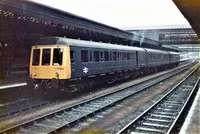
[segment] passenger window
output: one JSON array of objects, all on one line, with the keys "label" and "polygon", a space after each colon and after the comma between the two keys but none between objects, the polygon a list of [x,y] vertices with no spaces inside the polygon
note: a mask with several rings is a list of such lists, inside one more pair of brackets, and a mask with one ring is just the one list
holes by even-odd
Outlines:
[{"label": "passenger window", "polygon": [[86,50],[82,50],[81,53],[81,61],[84,62],[88,62],[88,51]]},{"label": "passenger window", "polygon": [[118,51],[118,60],[120,60],[120,53]]},{"label": "passenger window", "polygon": [[53,53],[53,66],[61,66],[63,61],[63,48],[54,48]]},{"label": "passenger window", "polygon": [[116,61],[117,59],[117,52],[113,52],[113,61]]},{"label": "passenger window", "polygon": [[112,61],[113,54],[114,53],[110,52],[110,61]]},{"label": "passenger window", "polygon": [[109,55],[108,51],[105,51],[104,54],[105,61],[109,61]]},{"label": "passenger window", "polygon": [[97,62],[100,60],[99,51],[94,51],[94,61]]},{"label": "passenger window", "polygon": [[130,54],[130,60],[133,60],[134,59],[133,56],[135,54],[131,53]]},{"label": "passenger window", "polygon": [[123,52],[119,54],[122,56],[120,56],[122,61],[123,59],[124,61],[124,53]]},{"label": "passenger window", "polygon": [[127,53],[123,53],[123,60],[126,60],[125,54]]},{"label": "passenger window", "polygon": [[102,52],[100,52],[100,57],[101,61],[104,61],[104,53]]},{"label": "passenger window", "polygon": [[130,60],[130,53],[127,53],[127,60]]},{"label": "passenger window", "polygon": [[42,65],[50,65],[51,49],[43,49],[42,52]]},{"label": "passenger window", "polygon": [[75,52],[74,51],[70,51],[70,55],[71,63],[75,63]]},{"label": "passenger window", "polygon": [[149,56],[151,60],[152,58],[152,54],[150,52]]},{"label": "passenger window", "polygon": [[89,51],[90,55],[90,62],[94,61],[93,60],[92,55],[92,51]]},{"label": "passenger window", "polygon": [[124,53],[124,60],[128,59],[127,58],[127,53]]},{"label": "passenger window", "polygon": [[[132,53],[132,60],[135,60],[136,58],[134,53]],[[138,54],[138,53],[137,54]],[[138,55],[137,55],[138,56]]]},{"label": "passenger window", "polygon": [[40,49],[35,49],[34,48],[33,53],[32,65],[39,65],[40,57]]}]

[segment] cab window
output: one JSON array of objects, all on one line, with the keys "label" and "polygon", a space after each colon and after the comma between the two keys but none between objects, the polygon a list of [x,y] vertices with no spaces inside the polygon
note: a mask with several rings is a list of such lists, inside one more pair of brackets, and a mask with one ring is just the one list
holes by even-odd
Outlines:
[{"label": "cab window", "polygon": [[39,65],[40,57],[40,49],[34,49],[33,52],[33,60],[32,58],[33,62],[32,60],[32,65]]},{"label": "cab window", "polygon": [[50,57],[51,53],[51,49],[43,49],[42,54],[42,65],[50,65],[50,59],[51,55]]},{"label": "cab window", "polygon": [[63,62],[63,49],[61,48],[54,48],[53,51],[53,65],[56,66],[61,66]]}]

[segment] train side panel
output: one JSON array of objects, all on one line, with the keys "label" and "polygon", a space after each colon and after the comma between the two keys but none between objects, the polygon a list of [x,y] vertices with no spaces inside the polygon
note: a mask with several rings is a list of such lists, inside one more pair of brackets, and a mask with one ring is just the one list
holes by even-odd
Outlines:
[{"label": "train side panel", "polygon": [[173,52],[169,52],[170,56],[170,64],[178,64],[180,61],[180,57],[179,53]]},{"label": "train side panel", "polygon": [[168,65],[169,63],[169,52],[165,51],[156,50],[150,49],[146,49],[147,51],[148,65],[148,67],[160,66],[164,65]]},{"label": "train side panel", "polygon": [[140,68],[147,67],[147,52],[145,51],[139,51],[138,53],[137,51],[137,55],[138,63],[137,61],[138,70]]},{"label": "train side panel", "polygon": [[[70,52],[74,54],[69,54],[74,56],[73,62],[71,62],[72,70],[72,78],[80,77],[85,76],[89,76],[97,74],[104,75],[105,73],[109,73],[126,70],[136,69],[137,67],[136,55],[137,51],[128,51],[116,50],[102,49],[92,48],[82,47],[70,46]],[[145,66],[145,57],[142,62],[139,62]],[[142,54],[146,52],[143,52],[143,53],[139,53],[140,57],[142,57]]]}]

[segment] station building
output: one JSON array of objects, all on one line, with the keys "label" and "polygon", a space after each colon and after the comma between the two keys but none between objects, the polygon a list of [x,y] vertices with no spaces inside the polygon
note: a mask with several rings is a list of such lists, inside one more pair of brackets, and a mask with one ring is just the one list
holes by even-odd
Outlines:
[{"label": "station building", "polygon": [[159,41],[162,45],[162,46],[171,48],[177,48],[181,50],[183,54],[191,55],[196,56],[194,57],[200,56],[200,40],[195,32],[190,25],[162,25],[158,26],[141,26],[131,27],[121,28],[132,33],[149,38],[153,40]]}]

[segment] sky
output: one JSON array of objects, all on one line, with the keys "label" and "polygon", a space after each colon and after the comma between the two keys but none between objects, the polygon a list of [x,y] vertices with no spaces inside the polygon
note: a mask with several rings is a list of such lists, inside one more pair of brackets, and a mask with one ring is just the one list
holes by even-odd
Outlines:
[{"label": "sky", "polygon": [[120,28],[132,27],[136,26],[167,25],[185,24],[189,25],[189,24],[182,14],[180,12],[172,1],[173,0],[31,0],[33,1],[44,4],[49,6],[75,14],[104,24],[115,27]]}]

